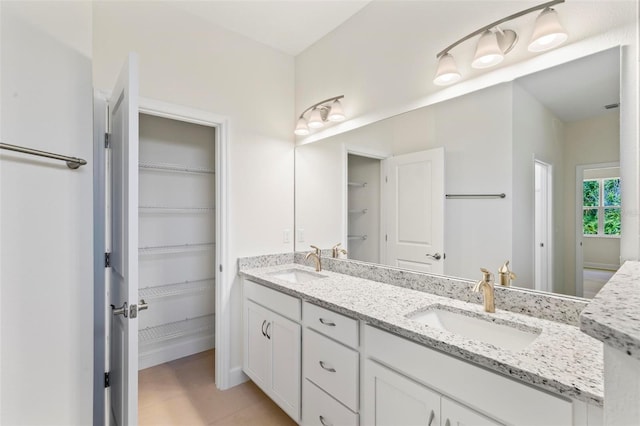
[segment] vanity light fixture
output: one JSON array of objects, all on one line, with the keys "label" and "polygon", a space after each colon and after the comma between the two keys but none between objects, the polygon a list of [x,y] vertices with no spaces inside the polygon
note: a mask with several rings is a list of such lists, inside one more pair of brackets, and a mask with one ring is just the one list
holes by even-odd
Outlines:
[{"label": "vanity light fixture", "polygon": [[[310,131],[309,129],[317,129],[323,127],[327,121],[335,122],[342,121],[346,118],[344,114],[340,100],[344,98],[344,95],[337,96],[327,99],[315,104],[303,111],[298,120],[294,132],[297,135],[303,136],[308,135]],[[309,119],[305,118],[305,116],[310,110]]]},{"label": "vanity light fixture", "polygon": [[533,52],[540,52],[554,48],[565,42],[569,37],[559,21],[557,12],[550,7],[564,2],[566,0],[553,0],[542,4],[526,9],[496,21],[477,30],[460,39],[437,54],[438,66],[433,82],[437,85],[446,85],[454,83],[460,79],[461,75],[450,52],[454,47],[471,38],[481,34],[471,66],[478,69],[486,68],[497,65],[504,60],[504,56],[512,50],[518,40],[518,34],[512,30],[499,28],[501,24],[536,11],[542,10],[535,23],[535,27],[527,50]]}]

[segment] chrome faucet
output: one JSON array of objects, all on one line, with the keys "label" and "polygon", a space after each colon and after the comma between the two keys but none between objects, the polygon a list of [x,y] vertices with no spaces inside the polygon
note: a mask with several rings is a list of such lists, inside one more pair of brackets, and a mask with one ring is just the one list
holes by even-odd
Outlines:
[{"label": "chrome faucet", "polygon": [[483,279],[476,284],[473,289],[474,292],[483,292],[484,309],[486,312],[493,313],[495,312],[494,291],[493,278],[493,274],[485,268],[480,268],[481,272],[483,272]]},{"label": "chrome faucet", "polygon": [[341,254],[347,255],[347,250],[343,248],[340,248],[341,244],[342,243],[337,243],[332,249],[332,257],[335,258],[339,258]]},{"label": "chrome faucet", "polygon": [[511,285],[511,281],[516,279],[516,274],[511,271],[508,266],[509,265],[509,261],[507,260],[502,267],[499,268],[499,285],[508,287]]},{"label": "chrome faucet", "polygon": [[313,245],[309,246],[315,251],[310,252],[305,256],[305,260],[307,260],[310,258],[314,258],[315,262],[316,272],[320,272],[322,268],[321,261],[321,249]]}]

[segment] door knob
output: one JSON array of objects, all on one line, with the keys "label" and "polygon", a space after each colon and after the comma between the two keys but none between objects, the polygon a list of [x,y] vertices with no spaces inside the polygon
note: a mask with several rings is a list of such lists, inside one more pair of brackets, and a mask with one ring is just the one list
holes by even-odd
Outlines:
[{"label": "door knob", "polygon": [[148,304],[144,299],[140,299],[139,303],[138,304],[138,311],[146,310],[149,308]]},{"label": "door knob", "polygon": [[432,255],[433,254],[426,254],[427,257],[430,257],[436,260],[440,260],[442,257],[442,255],[440,253],[436,252],[436,253]]}]

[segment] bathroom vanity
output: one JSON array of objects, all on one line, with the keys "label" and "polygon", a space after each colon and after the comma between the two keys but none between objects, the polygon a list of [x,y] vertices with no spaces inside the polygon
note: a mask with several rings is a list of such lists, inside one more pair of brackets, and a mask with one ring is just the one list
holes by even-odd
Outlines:
[{"label": "bathroom vanity", "polygon": [[[577,313],[561,322],[512,312],[518,303],[532,303],[543,312],[549,296],[531,293],[531,300],[518,293],[519,302],[507,302],[501,294],[496,295],[496,313],[485,313],[473,295],[467,301],[415,289],[421,275],[425,286],[437,286],[438,276],[415,273],[404,277],[404,286],[393,278],[394,273],[407,275],[406,271],[381,270],[371,272],[391,284],[326,270],[318,272],[284,255],[241,261],[244,297],[244,372],[299,424],[325,426],[331,425],[418,424],[439,425],[471,424],[478,425],[602,425],[603,384],[602,344],[576,328]],[[460,282],[461,294],[471,293],[472,282]],[[339,260],[322,259],[329,269],[337,269]],[[571,311],[569,300],[560,310]]]}]

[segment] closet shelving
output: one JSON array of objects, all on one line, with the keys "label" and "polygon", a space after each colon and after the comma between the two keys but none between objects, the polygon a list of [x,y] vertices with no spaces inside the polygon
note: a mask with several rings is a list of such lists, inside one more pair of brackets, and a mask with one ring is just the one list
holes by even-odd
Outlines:
[{"label": "closet shelving", "polygon": [[348,213],[353,214],[366,214],[368,210],[368,209],[364,208],[366,209],[359,209],[349,210]]},{"label": "closet shelving", "polygon": [[367,186],[367,182],[348,182],[348,186],[355,187],[365,187]]},{"label": "closet shelving", "polygon": [[205,279],[201,279],[161,285],[144,287],[139,290],[140,297],[146,300],[156,299],[187,294],[204,292],[212,288],[215,282],[215,278],[207,278]]},{"label": "closet shelving", "polygon": [[139,206],[139,210],[140,214],[202,214],[211,213],[215,211],[215,207],[179,207],[157,206]]},{"label": "closet shelving", "polygon": [[190,166],[179,164],[156,162],[139,161],[139,168],[141,169],[154,170],[172,172],[195,173],[209,174],[213,174],[216,172],[212,169],[199,167]]},{"label": "closet shelving", "polygon": [[195,244],[167,245],[159,246],[139,247],[139,255],[173,254],[190,252],[194,252],[213,249],[216,243],[199,243]]},{"label": "closet shelving", "polygon": [[203,334],[214,334],[214,326],[215,316],[212,314],[193,318],[188,318],[184,320],[156,326],[143,328],[139,330],[139,343],[142,345],[149,345],[192,335]]},{"label": "closet shelving", "polygon": [[139,368],[145,368],[206,350],[214,347],[215,313],[215,174],[214,167],[215,129],[193,124],[140,114],[139,188],[139,298],[149,302],[149,308],[139,319]]},{"label": "closet shelving", "polygon": [[349,235],[347,236],[349,240],[367,240],[368,236],[366,235]]}]

